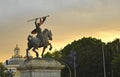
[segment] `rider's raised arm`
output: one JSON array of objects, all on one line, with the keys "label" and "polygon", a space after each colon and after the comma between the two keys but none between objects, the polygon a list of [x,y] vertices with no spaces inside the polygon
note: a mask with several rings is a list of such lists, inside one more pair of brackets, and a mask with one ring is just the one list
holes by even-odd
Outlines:
[{"label": "rider's raised arm", "polygon": [[37,19],[39,18],[36,18],[35,21],[35,27],[37,24]]}]

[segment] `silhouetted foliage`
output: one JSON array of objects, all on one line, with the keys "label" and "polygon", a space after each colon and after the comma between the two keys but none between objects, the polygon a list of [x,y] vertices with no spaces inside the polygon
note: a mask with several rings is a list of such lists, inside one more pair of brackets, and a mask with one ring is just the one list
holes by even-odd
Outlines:
[{"label": "silhouetted foliage", "polygon": [[[51,58],[53,58],[59,61],[66,63],[71,69],[72,73],[72,77],[74,77],[74,66],[73,57],[70,56],[72,51],[76,52],[76,56],[75,54],[76,59],[75,61],[76,63],[77,77],[103,77],[103,60],[102,45],[104,45],[105,59],[106,71],[107,77],[112,77],[112,71],[117,70],[118,73],[120,71],[117,67],[120,66],[119,61],[119,59],[114,58],[116,54],[119,54],[120,52],[120,46],[119,39],[115,39],[114,41],[110,42],[109,42],[106,44],[99,39],[94,38],[90,37],[86,38],[87,37],[83,37],[83,38],[76,41],[76,40],[72,42],[73,43],[67,45],[62,49],[58,51],[56,51],[52,53],[48,53],[44,56],[48,57],[47,56]],[[69,77],[69,72],[67,67],[65,67],[62,71],[62,77]],[[114,69],[112,69],[112,66],[115,66]],[[112,61],[113,59],[113,63],[111,66]],[[114,75],[116,74],[115,72]],[[117,66],[115,65],[119,65]]]},{"label": "silhouetted foliage", "polygon": [[0,63],[0,75],[1,77],[5,77],[4,69],[5,71],[5,69],[2,63]]}]

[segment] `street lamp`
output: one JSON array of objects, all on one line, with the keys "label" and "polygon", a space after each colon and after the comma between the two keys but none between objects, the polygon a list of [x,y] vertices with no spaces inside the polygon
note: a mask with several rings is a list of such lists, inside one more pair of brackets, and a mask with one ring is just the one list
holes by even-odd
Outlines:
[{"label": "street lamp", "polygon": [[72,72],[69,66],[67,65],[69,64],[66,64],[66,63],[62,61],[63,64],[66,65],[67,68],[68,68],[70,77],[72,77]]},{"label": "street lamp", "polygon": [[72,50],[69,56],[72,58],[73,58],[73,62],[74,70],[74,77],[76,77],[76,51],[74,51]]},{"label": "street lamp", "polygon": [[104,49],[104,45],[102,43],[102,48],[103,60],[103,65],[104,73],[104,77],[106,77],[106,72],[105,61]]},{"label": "street lamp", "polygon": [[76,77],[76,52],[74,52],[74,77]]}]

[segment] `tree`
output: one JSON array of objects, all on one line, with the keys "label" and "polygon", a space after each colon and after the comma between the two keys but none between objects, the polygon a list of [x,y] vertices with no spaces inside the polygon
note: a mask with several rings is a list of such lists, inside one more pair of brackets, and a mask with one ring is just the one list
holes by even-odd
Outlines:
[{"label": "tree", "polygon": [[[76,40],[67,45],[62,49],[58,51],[54,51],[53,53],[48,53],[45,55],[55,59],[59,61],[63,61],[64,62],[71,68],[72,72],[72,77],[74,77],[73,75],[74,73],[73,58],[70,57],[71,51],[75,51],[76,55],[75,54],[76,58],[76,62],[77,66],[76,65],[77,73],[77,77],[103,77],[103,59],[102,46],[104,43],[105,59],[106,71],[107,77],[111,77],[112,75],[112,66],[114,66],[113,71],[114,71],[114,75],[119,77],[117,74],[118,74],[119,70],[119,68],[116,68],[120,66],[119,64],[120,60],[119,62],[119,57],[114,56],[120,54],[120,46],[119,39],[116,39],[111,42],[109,42],[106,44],[99,39],[94,38],[90,37],[86,38],[87,37],[83,37],[83,38],[76,41]],[[69,77],[68,71],[67,67],[65,67],[62,72],[62,77]],[[113,63],[111,66],[111,62]]]},{"label": "tree", "polygon": [[[62,49],[60,51],[56,51],[52,53],[51,57],[56,59],[57,60],[61,60],[65,62],[65,63],[69,65],[72,71],[73,72],[74,70],[73,64],[72,64],[71,60],[72,60],[69,56],[71,52],[71,50],[74,50],[76,53],[76,58],[77,68],[76,66],[77,70],[77,77],[81,76],[82,77],[97,76],[98,74],[102,74],[103,73],[102,70],[103,70],[102,65],[102,54],[101,50],[102,44],[101,40],[89,37],[87,38],[83,37],[85,38],[83,38],[77,41],[73,41],[72,43],[67,45]],[[65,68],[62,73],[64,75],[62,75],[63,77],[68,76],[69,76],[67,68]],[[72,77],[73,75],[74,73],[72,73]]]},{"label": "tree", "polygon": [[4,67],[1,62],[0,64],[0,76],[3,77],[4,77],[5,74],[4,73],[5,68]]},{"label": "tree", "polygon": [[44,56],[44,58],[52,58],[52,54],[49,52],[47,52]]},{"label": "tree", "polygon": [[120,54],[119,54],[115,56],[113,61],[112,62],[113,72],[115,77],[120,77]]},{"label": "tree", "polygon": [[106,61],[106,70],[108,77],[113,77],[113,73],[114,69],[113,70],[112,65],[113,67],[112,62],[115,58],[114,57],[120,53],[120,44],[119,39],[116,39],[111,42],[108,42],[106,45],[105,49],[106,53],[105,51]]}]

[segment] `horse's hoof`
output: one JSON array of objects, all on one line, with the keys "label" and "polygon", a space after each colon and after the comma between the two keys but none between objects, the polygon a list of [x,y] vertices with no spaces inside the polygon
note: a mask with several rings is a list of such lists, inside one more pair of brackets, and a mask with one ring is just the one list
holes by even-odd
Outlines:
[{"label": "horse's hoof", "polygon": [[51,51],[52,49],[52,47],[48,49]]}]

